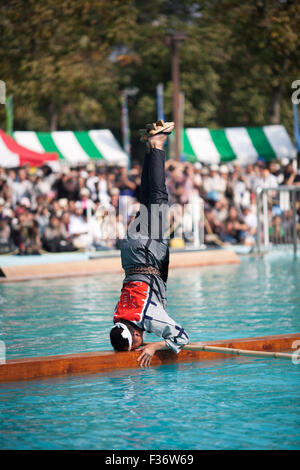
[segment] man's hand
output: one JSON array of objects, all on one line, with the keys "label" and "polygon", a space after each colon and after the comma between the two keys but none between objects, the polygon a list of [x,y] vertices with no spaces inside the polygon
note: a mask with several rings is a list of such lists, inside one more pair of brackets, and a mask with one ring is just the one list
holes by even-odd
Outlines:
[{"label": "man's hand", "polygon": [[165,341],[160,342],[150,343],[137,349],[137,350],[142,352],[141,353],[137,360],[140,362],[140,367],[149,367],[153,356],[157,350],[168,349],[166,345]]}]

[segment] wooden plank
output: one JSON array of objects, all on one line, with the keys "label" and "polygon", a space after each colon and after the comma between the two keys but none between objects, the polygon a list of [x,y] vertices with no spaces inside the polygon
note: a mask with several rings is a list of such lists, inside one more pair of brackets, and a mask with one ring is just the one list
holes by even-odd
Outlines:
[{"label": "wooden plank", "polygon": [[[90,352],[78,354],[72,354],[56,356],[29,358],[10,360],[0,366],[0,382],[16,381],[72,374],[95,373],[135,368],[139,367],[137,360],[140,353],[136,351],[122,352],[105,351],[103,352]],[[294,341],[300,340],[300,333],[281,335],[205,342],[203,344],[215,346],[262,351],[286,351],[291,350]],[[222,354],[214,352],[200,351],[195,351],[184,349],[177,355],[170,350],[158,351],[153,358],[151,364],[153,366],[176,363],[187,363],[199,361],[232,357],[227,354]]]},{"label": "wooden plank", "polygon": [[[120,257],[112,257],[108,258],[104,258],[76,261],[72,261],[60,263],[39,264],[20,266],[13,266],[1,267],[4,277],[0,277],[0,283],[19,282],[37,279],[45,279],[58,278],[67,276],[70,277],[96,275],[107,273],[122,273],[121,261]],[[189,267],[195,267],[230,264],[239,264],[240,260],[235,252],[228,250],[209,250],[205,251],[197,251],[171,252],[170,259],[170,269]]]}]

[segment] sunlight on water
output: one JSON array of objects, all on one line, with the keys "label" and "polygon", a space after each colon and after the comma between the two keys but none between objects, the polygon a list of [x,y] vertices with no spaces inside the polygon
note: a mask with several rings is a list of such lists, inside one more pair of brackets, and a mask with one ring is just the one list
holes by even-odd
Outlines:
[{"label": "sunlight on water", "polygon": [[[240,358],[221,361],[159,367],[148,370],[133,370],[102,375],[71,377],[0,385],[0,448],[5,449],[296,449],[300,447],[300,367],[285,361]],[[188,330],[192,341],[300,332],[300,303],[299,264],[284,256],[264,259],[245,258],[240,265],[235,265],[178,270],[171,272],[168,287],[168,307],[170,314]],[[122,276],[103,275],[98,277],[75,278],[0,285],[0,340],[5,341],[8,358],[24,357],[110,349],[108,333],[112,323],[112,313],[120,291]]]}]

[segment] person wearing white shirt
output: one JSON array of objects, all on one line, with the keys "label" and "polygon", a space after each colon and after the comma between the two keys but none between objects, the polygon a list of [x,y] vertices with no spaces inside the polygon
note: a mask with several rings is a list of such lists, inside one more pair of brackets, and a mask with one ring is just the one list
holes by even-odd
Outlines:
[{"label": "person wearing white shirt", "polygon": [[73,239],[74,247],[81,249],[90,249],[93,243],[93,238],[91,235],[89,227],[86,219],[83,215],[83,210],[80,202],[76,202],[75,207],[75,213],[70,216],[70,220],[69,231]]}]

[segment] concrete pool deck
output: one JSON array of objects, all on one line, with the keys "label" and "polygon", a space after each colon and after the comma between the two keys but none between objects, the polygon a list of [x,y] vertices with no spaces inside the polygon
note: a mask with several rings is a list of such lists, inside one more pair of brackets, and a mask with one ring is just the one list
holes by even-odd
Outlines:
[{"label": "concrete pool deck", "polygon": [[[45,254],[34,256],[25,256],[5,255],[0,257],[0,283],[18,282],[39,279],[48,279],[68,276],[69,277],[96,275],[107,273],[122,273],[120,251],[113,250],[111,251],[89,253],[75,253]],[[239,264],[240,260],[238,256],[234,251],[226,249],[214,249],[198,250],[193,249],[189,250],[170,250],[170,269],[190,267],[198,267],[214,265],[235,264]]]}]

